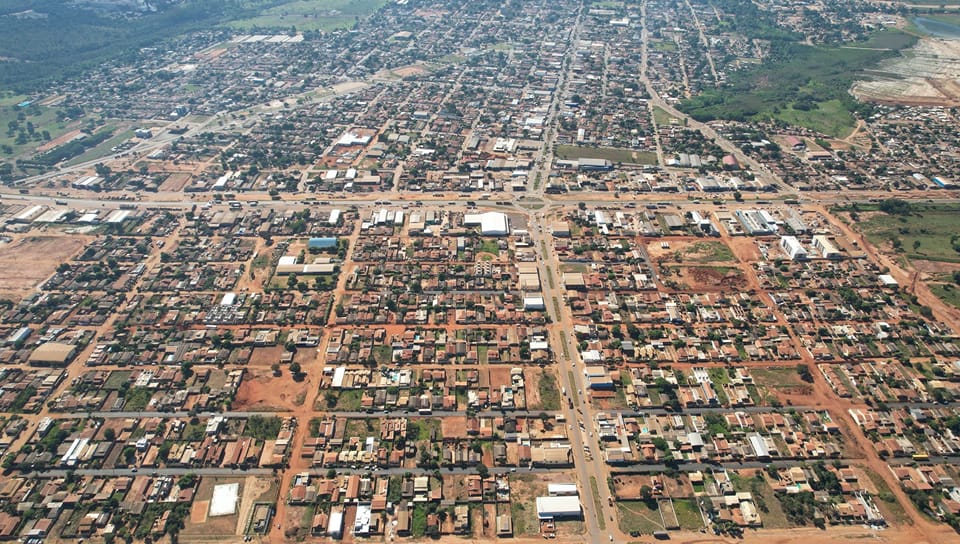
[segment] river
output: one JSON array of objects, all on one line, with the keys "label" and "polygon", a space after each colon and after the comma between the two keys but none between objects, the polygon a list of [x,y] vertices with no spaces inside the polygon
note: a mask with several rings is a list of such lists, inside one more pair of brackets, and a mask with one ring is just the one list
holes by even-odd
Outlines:
[{"label": "river", "polygon": [[915,17],[910,21],[921,30],[926,33],[939,38],[952,39],[956,39],[960,38],[960,26],[947,22],[939,20],[922,17]]}]

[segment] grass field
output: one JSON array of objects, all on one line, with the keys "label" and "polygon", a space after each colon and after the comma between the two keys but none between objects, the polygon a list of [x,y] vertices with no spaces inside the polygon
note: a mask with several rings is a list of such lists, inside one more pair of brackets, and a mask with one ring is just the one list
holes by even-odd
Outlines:
[{"label": "grass field", "polygon": [[96,160],[111,154],[111,147],[112,148],[132,138],[134,134],[133,130],[125,130],[115,135],[99,145],[72,159],[66,162],[64,166],[71,166],[82,163],[87,161]]},{"label": "grass field", "polygon": [[792,106],[783,108],[773,116],[782,121],[795,125],[807,127],[827,135],[842,138],[850,134],[855,127],[856,121],[853,115],[839,99],[819,103],[818,108],[808,111],[796,110]]},{"label": "grass field", "polygon": [[628,533],[634,531],[638,531],[643,534],[650,534],[664,529],[662,523],[658,508],[650,508],[646,502],[640,501],[617,501],[617,505],[619,521],[621,531]]},{"label": "grass field", "polygon": [[629,149],[601,147],[597,148],[568,145],[558,145],[556,151],[556,156],[561,159],[575,160],[581,158],[607,159],[614,163],[656,164],[657,160],[656,154],[651,152],[634,151]]},{"label": "grass field", "polygon": [[265,10],[255,17],[237,20],[228,24],[232,27],[243,30],[250,30],[256,28],[289,29],[294,26],[297,30],[319,30],[328,31],[353,26],[356,21],[373,13],[386,4],[387,0],[295,0]]},{"label": "grass field", "polygon": [[28,99],[28,96],[14,93],[9,91],[2,91],[0,94],[0,107],[4,107],[18,104]]},{"label": "grass field", "polygon": [[955,285],[946,283],[933,283],[929,285],[932,292],[939,298],[945,302],[955,307],[960,308],[960,288]]},{"label": "grass field", "polygon": [[655,40],[650,43],[652,49],[656,51],[672,52],[678,50],[676,45],[673,41],[659,40]]},{"label": "grass field", "polygon": [[659,107],[655,106],[653,108],[653,115],[654,119],[658,126],[663,125],[670,125],[676,118],[669,113],[665,110]]},{"label": "grass field", "polygon": [[[599,489],[597,479],[595,476],[590,476],[590,483],[593,499],[595,512],[601,512],[602,508]],[[599,515],[597,519],[599,527],[603,531],[606,527],[606,521],[603,515]]]},{"label": "grass field", "polygon": [[544,370],[539,375],[538,388],[541,404],[541,409],[551,411],[560,410],[560,392],[556,377],[551,373]]},{"label": "grass field", "polygon": [[736,260],[731,249],[725,243],[714,241],[696,242],[684,250],[684,262],[735,262]]},{"label": "grass field", "polygon": [[960,205],[919,205],[913,204],[911,215],[895,216],[881,213],[853,223],[874,245],[883,247],[889,244],[900,245],[900,253],[911,259],[950,262],[960,262],[960,253],[954,249],[951,240],[960,230]]},{"label": "grass field", "polygon": [[698,506],[694,499],[674,499],[673,503],[676,515],[682,529],[692,531],[696,531],[704,527],[703,519]]}]

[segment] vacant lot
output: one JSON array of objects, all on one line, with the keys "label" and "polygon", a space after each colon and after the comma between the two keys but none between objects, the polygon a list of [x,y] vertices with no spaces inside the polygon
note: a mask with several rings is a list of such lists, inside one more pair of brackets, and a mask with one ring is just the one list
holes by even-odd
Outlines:
[{"label": "vacant lot", "polygon": [[538,392],[540,409],[545,410],[552,411],[560,409],[560,388],[556,376],[551,372],[544,370],[537,375],[538,384],[536,389]]},{"label": "vacant lot", "polygon": [[58,265],[68,260],[86,244],[89,238],[75,235],[66,237],[54,236],[29,236],[21,238],[14,238],[9,244],[0,244],[0,268],[3,272],[0,276],[0,298],[9,298],[18,299],[28,293],[38,284],[53,274]]},{"label": "vacant lot", "polygon": [[648,250],[652,258],[663,256],[667,261],[701,263],[711,263],[736,262],[736,258],[730,248],[722,242],[716,241],[699,241],[697,242],[671,242],[671,247],[666,249],[655,243],[649,246]]},{"label": "vacant lot", "polygon": [[533,535],[539,534],[539,524],[536,511],[535,498],[546,494],[546,482],[538,475],[524,474],[515,476],[510,478],[511,494],[511,513],[513,520],[514,533],[516,536]]},{"label": "vacant lot", "polygon": [[684,290],[691,290],[699,292],[714,291],[744,290],[747,286],[747,282],[742,271],[736,268],[721,266],[666,266],[661,269],[661,273],[664,283],[668,285],[673,282],[677,288]]},{"label": "vacant lot", "polygon": [[575,160],[581,158],[586,158],[605,159],[615,163],[657,164],[657,154],[650,152],[636,151],[628,149],[619,148],[599,147],[595,148],[589,147],[566,145],[558,145],[556,151],[556,156],[561,159]]},{"label": "vacant lot", "polygon": [[303,404],[309,392],[310,384],[306,381],[295,382],[285,364],[280,376],[274,376],[272,370],[249,368],[247,373],[238,390],[233,406],[235,410],[252,411],[282,411],[291,410]]},{"label": "vacant lot", "polygon": [[[769,403],[775,400],[781,400],[781,395],[790,395],[805,396],[812,393],[812,386],[800,379],[795,367],[771,367],[751,369],[751,373],[754,379],[756,389],[760,398]],[[812,367],[810,371],[816,371]]]},{"label": "vacant lot", "polygon": [[649,534],[664,529],[660,513],[655,501],[646,502],[642,501],[617,501],[617,505],[620,528],[623,532],[628,533],[638,531],[643,534]]},{"label": "vacant lot", "polygon": [[182,190],[190,181],[192,177],[189,173],[176,173],[169,176],[160,186],[159,191],[168,191],[177,192]]}]

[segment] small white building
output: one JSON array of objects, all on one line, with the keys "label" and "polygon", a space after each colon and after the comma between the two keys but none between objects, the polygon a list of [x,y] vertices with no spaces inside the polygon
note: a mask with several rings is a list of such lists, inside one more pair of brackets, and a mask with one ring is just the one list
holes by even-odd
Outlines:
[{"label": "small white building", "polygon": [[543,311],[546,309],[544,299],[542,296],[528,296],[523,299],[525,311]]},{"label": "small white building", "polygon": [[552,497],[563,496],[578,496],[578,490],[576,484],[570,483],[550,483],[548,486],[548,495]]}]

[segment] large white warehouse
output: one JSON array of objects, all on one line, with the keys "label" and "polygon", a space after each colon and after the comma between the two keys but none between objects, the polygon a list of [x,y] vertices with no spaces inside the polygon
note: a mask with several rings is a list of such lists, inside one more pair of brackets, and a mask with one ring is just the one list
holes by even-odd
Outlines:
[{"label": "large white warehouse", "polygon": [[509,220],[506,214],[499,212],[488,212],[481,214],[466,214],[464,217],[464,226],[470,227],[473,226],[480,226],[481,235],[488,236],[504,236],[509,235]]},{"label": "large white warehouse", "polygon": [[539,519],[559,519],[580,518],[582,515],[581,505],[578,496],[542,496],[536,498],[536,506]]}]

